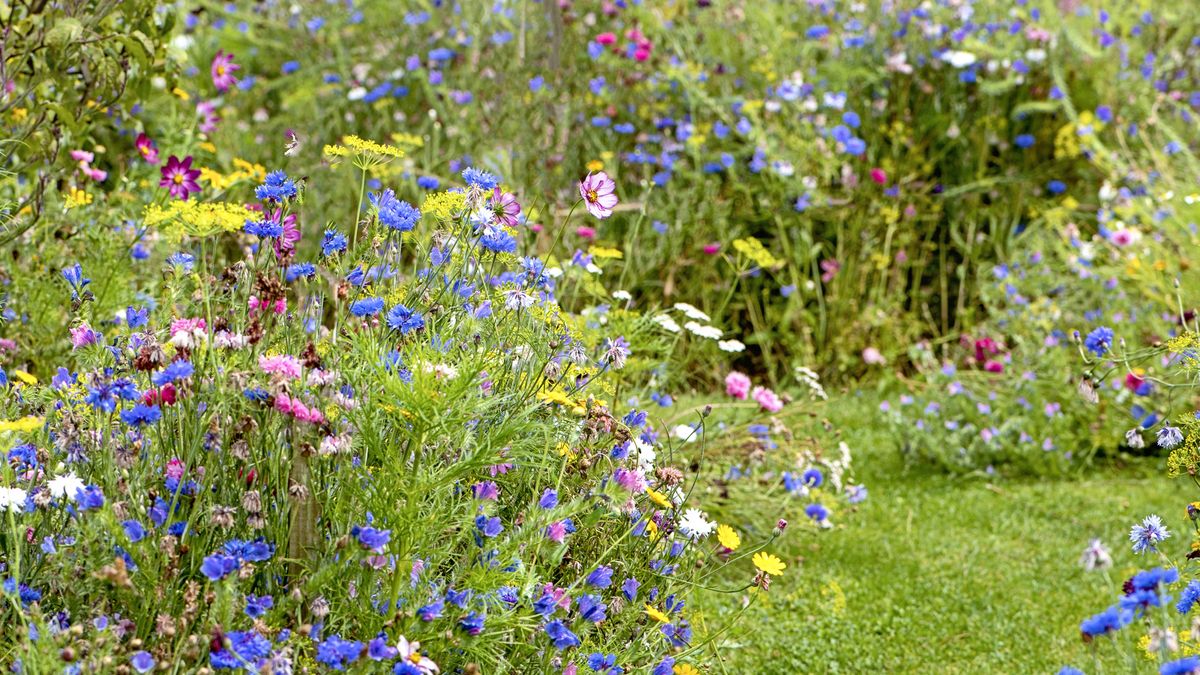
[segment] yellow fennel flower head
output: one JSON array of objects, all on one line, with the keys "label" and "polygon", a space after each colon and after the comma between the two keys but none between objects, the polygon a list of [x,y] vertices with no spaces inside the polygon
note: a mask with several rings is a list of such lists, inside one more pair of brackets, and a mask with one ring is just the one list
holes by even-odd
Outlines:
[{"label": "yellow fennel flower head", "polygon": [[66,195],[65,204],[66,209],[70,209],[91,204],[93,200],[93,196],[89,193],[77,187],[72,187]]},{"label": "yellow fennel flower head", "polygon": [[224,202],[205,203],[188,200],[175,200],[163,206],[151,205],[144,211],[144,224],[148,227],[161,226],[177,239],[181,239],[185,235],[197,237],[205,237],[222,232],[236,232],[241,230],[247,220],[258,219],[258,215],[239,204]]},{"label": "yellow fennel flower head", "polygon": [[664,623],[670,623],[670,617],[658,609],[649,604],[645,604],[645,610],[646,614],[655,620]]},{"label": "yellow fennel flower head", "polygon": [[363,139],[355,135],[348,135],[343,138],[341,145],[326,145],[323,150],[325,156],[336,161],[348,157],[353,157],[359,166],[368,166],[388,162],[396,158],[405,157],[404,151],[394,145],[382,144],[371,140]]},{"label": "yellow fennel flower head", "polygon": [[607,259],[619,259],[623,258],[623,253],[619,249],[594,246],[589,248],[589,254],[596,258]]},{"label": "yellow fennel flower head", "polygon": [[727,525],[722,524],[717,527],[717,537],[720,545],[731,551],[737,550],[740,546],[741,542],[740,537],[734,529]]},{"label": "yellow fennel flower head", "polygon": [[13,431],[23,433],[29,433],[41,427],[44,422],[44,418],[31,416],[27,416],[16,420],[6,421],[0,420],[0,432],[7,431]]},{"label": "yellow fennel flower head", "polygon": [[422,203],[420,210],[423,215],[432,217],[439,221],[451,221],[464,210],[466,197],[464,193],[458,192],[441,191],[427,194]]},{"label": "yellow fennel flower head", "polygon": [[733,247],[737,251],[751,260],[760,267],[765,268],[770,268],[776,266],[779,262],[764,246],[757,238],[751,237],[738,239],[733,242]]},{"label": "yellow fennel flower head", "polygon": [[771,576],[780,576],[786,567],[785,563],[777,557],[771,554],[760,551],[754,554],[752,561],[754,565],[758,570]]},{"label": "yellow fennel flower head", "polygon": [[651,488],[647,487],[646,490],[647,495],[650,497],[651,501],[662,508],[667,509],[671,508],[672,504],[665,495]]},{"label": "yellow fennel flower head", "polygon": [[398,146],[402,147],[420,148],[424,146],[423,138],[416,135],[397,132],[391,134],[391,140]]}]

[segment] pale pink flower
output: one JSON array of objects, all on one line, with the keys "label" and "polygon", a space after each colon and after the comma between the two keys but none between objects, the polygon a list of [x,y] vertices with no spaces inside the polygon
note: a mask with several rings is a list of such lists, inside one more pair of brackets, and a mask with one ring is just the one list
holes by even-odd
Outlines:
[{"label": "pale pink flower", "polygon": [[747,399],[751,386],[751,379],[746,375],[737,371],[732,371],[725,378],[726,393],[729,395],[741,400]]},{"label": "pale pink flower", "polygon": [[301,374],[302,366],[298,359],[292,356],[286,355],[268,356],[266,355],[260,356],[258,361],[260,369],[269,374],[277,374],[289,379],[293,379],[298,378]]},{"label": "pale pink flower", "polygon": [[587,209],[595,218],[604,219],[612,215],[613,209],[618,203],[618,198],[615,194],[616,185],[614,180],[610,178],[606,172],[602,171],[593,174],[589,173],[579,185],[579,191]]},{"label": "pale pink flower", "polygon": [[759,386],[753,389],[751,395],[763,410],[772,413],[778,412],[783,406],[782,401],[771,389]]}]

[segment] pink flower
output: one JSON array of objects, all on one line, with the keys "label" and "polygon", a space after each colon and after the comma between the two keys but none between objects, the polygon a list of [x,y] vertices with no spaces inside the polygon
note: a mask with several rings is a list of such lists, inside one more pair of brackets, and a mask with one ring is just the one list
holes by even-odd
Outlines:
[{"label": "pink flower", "polygon": [[[291,255],[294,251],[296,242],[300,241],[302,234],[300,229],[296,224],[296,213],[290,213],[282,220],[283,234],[274,240],[274,248],[277,259],[283,259]],[[277,209],[268,215],[269,219],[278,223],[283,209]]]},{"label": "pink flower", "polygon": [[994,360],[990,360],[985,363],[984,368],[987,372],[995,373],[999,373],[1003,372],[1004,368],[1003,364]]},{"label": "pink flower", "polygon": [[772,413],[778,412],[783,406],[782,400],[771,390],[767,388],[759,386],[754,388],[751,395],[763,410]]},{"label": "pink flower", "polygon": [[211,73],[214,86],[221,92],[227,91],[229,87],[234,85],[237,81],[233,74],[241,67],[234,63],[234,55],[226,53],[222,51],[218,51],[211,64]]},{"label": "pink flower", "polygon": [[545,532],[547,538],[556,543],[561,543],[565,540],[566,530],[565,524],[561,521],[556,521],[548,525]]},{"label": "pink flower", "polygon": [[877,184],[882,185],[887,183],[887,173],[882,169],[877,167],[870,170],[869,174],[873,182]]},{"label": "pink flower", "polygon": [[284,355],[270,356],[264,355],[259,357],[259,365],[260,369],[269,374],[278,374],[288,379],[294,379],[300,377],[302,368],[299,360],[292,356],[288,355]]},{"label": "pink flower", "polygon": [[152,165],[158,164],[160,160],[158,151],[152,139],[144,133],[140,133],[135,142],[135,147],[146,162]]},{"label": "pink flower", "polygon": [[725,378],[726,393],[731,396],[741,400],[745,400],[749,393],[751,386],[751,379],[746,375],[737,371],[732,371]]},{"label": "pink flower", "polygon": [[612,215],[613,209],[619,201],[615,193],[615,181],[609,177],[607,173],[601,171],[594,174],[589,173],[579,185],[579,191],[587,209],[595,218],[604,219]]},{"label": "pink flower", "polygon": [[202,118],[198,128],[203,133],[211,133],[216,130],[217,124],[222,120],[215,112],[215,103],[208,101],[197,102],[196,109],[197,114]]},{"label": "pink flower", "polygon": [[643,62],[648,60],[650,56],[650,50],[643,48],[638,48],[634,54],[634,58],[636,61]]},{"label": "pink flower", "polygon": [[721,243],[711,243],[704,246],[702,250],[707,255],[716,255],[720,251],[721,247]]},{"label": "pink flower", "polygon": [[820,267],[822,271],[821,280],[825,283],[829,283],[837,274],[841,267],[840,263],[834,259],[825,259],[820,262]]},{"label": "pink flower", "polygon": [[596,232],[594,228],[586,226],[579,226],[576,230],[576,235],[582,238],[590,240],[596,236]]},{"label": "pink flower", "polygon": [[616,40],[615,34],[610,32],[605,32],[596,36],[595,40],[597,43],[605,46],[614,44]]},{"label": "pink flower", "polygon": [[864,362],[870,365],[882,365],[886,363],[886,359],[878,349],[874,347],[866,347],[861,354]]},{"label": "pink flower", "polygon": [[186,201],[191,193],[198,193],[201,189],[197,181],[200,175],[200,170],[191,168],[193,159],[190,155],[181,162],[175,155],[171,155],[166,164],[161,170],[162,177],[158,186],[168,188],[170,195]]},{"label": "pink flower", "polygon": [[182,478],[185,472],[185,467],[183,462],[178,458],[174,458],[168,461],[165,471],[165,476],[168,478],[172,478],[177,480]]},{"label": "pink flower", "polygon": [[73,349],[78,349],[82,347],[94,344],[98,341],[99,335],[86,324],[81,325],[70,329],[70,333]]},{"label": "pink flower", "polygon": [[72,150],[70,154],[73,160],[86,164],[94,161],[94,155],[93,153],[81,150]]},{"label": "pink flower", "polygon": [[515,227],[518,223],[517,217],[521,212],[521,207],[512,193],[503,192],[498,188],[494,188],[492,197],[489,200],[489,206],[495,216],[497,221],[511,227]]}]

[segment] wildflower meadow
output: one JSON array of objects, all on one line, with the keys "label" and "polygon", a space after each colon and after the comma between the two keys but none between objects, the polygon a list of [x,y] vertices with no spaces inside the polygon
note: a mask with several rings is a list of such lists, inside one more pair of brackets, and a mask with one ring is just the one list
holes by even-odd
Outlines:
[{"label": "wildflower meadow", "polygon": [[570,0],[14,1],[0,9],[0,378],[0,668],[13,673],[509,673],[690,675],[736,673],[1200,673],[1200,262],[1200,14],[1190,4],[1069,0]]}]

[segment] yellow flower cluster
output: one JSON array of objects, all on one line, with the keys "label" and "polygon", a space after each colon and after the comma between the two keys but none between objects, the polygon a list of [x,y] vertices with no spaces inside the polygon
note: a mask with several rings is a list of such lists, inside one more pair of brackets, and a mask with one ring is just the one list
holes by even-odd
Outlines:
[{"label": "yellow flower cluster", "polygon": [[420,209],[423,215],[432,217],[440,221],[450,221],[465,208],[465,197],[464,193],[443,191],[442,192],[430,193],[425,196]]},{"label": "yellow flower cluster", "polygon": [[89,205],[93,202],[93,195],[77,187],[72,187],[66,195],[65,206],[68,209]]},{"label": "yellow flower cluster", "polygon": [[406,156],[403,150],[393,145],[382,144],[375,141],[363,139],[355,135],[348,135],[342,139],[343,145],[325,145],[323,151],[325,156],[337,159],[354,156],[359,159],[365,159],[374,162],[383,162]]},{"label": "yellow flower cluster", "polygon": [[757,238],[753,237],[747,237],[734,240],[733,245],[734,249],[751,260],[760,267],[765,269],[774,267],[782,263],[773,256]]},{"label": "yellow flower cluster", "polygon": [[595,246],[589,247],[589,254],[596,258],[605,259],[623,259],[623,252],[614,248],[610,248]]},{"label": "yellow flower cluster", "polygon": [[424,146],[424,140],[419,136],[397,132],[391,134],[392,141],[398,146],[402,147],[419,148]]},{"label": "yellow flower cluster", "polygon": [[150,205],[144,213],[144,222],[147,227],[166,226],[169,234],[181,238],[186,235],[197,237],[206,237],[221,232],[234,232],[242,229],[246,221],[256,217],[253,212],[238,204],[223,202],[202,202],[175,200],[164,206]]},{"label": "yellow flower cluster", "polygon": [[6,421],[0,420],[0,432],[11,431],[22,433],[29,433],[34,431],[42,426],[45,418],[28,416],[16,420]]},{"label": "yellow flower cluster", "polygon": [[259,164],[253,164],[236,157],[233,161],[235,170],[227,174],[222,174],[206,167],[200,167],[201,174],[200,178],[217,190],[224,190],[237,183],[243,181],[254,183],[262,182],[266,175],[266,168]]}]

